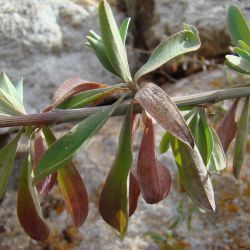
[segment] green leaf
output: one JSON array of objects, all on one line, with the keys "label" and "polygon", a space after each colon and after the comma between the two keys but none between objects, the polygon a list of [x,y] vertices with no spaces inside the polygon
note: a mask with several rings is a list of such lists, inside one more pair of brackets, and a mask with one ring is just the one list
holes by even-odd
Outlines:
[{"label": "green leaf", "polygon": [[[140,190],[137,179],[132,170],[130,171],[129,180],[129,217],[131,217],[134,213],[137,207],[139,195],[140,195]],[[133,134],[133,131],[132,132]]]},{"label": "green leaf", "polygon": [[20,223],[27,234],[33,239],[38,241],[42,241],[47,239],[49,235],[49,230],[43,219],[42,213],[39,202],[37,193],[35,187],[32,186],[31,181],[31,171],[32,171],[31,167],[30,156],[26,157],[23,163],[21,175],[19,182],[17,198],[17,213]]},{"label": "green leaf", "polygon": [[8,115],[13,116],[23,114],[25,114],[25,110],[19,95],[16,89],[10,81],[6,74],[2,73],[1,75],[0,73],[0,114],[3,115]]},{"label": "green leaf", "polygon": [[249,45],[247,45],[244,41],[240,40],[238,42],[240,47],[249,53],[250,53],[250,49]]},{"label": "green leaf", "polygon": [[171,145],[174,155],[176,163],[178,168],[181,181],[186,191],[196,206],[205,210],[206,211],[215,211],[215,206],[214,193],[212,185],[210,180],[209,175],[198,150],[196,146],[192,149],[180,140],[174,138],[171,141]]},{"label": "green leaf", "polygon": [[72,162],[67,165],[63,167],[58,170],[58,185],[61,192],[63,196],[66,206],[67,210],[71,217],[75,227],[79,227],[83,224],[87,217],[88,213],[88,195],[84,183],[73,162]]},{"label": "green leaf", "polygon": [[14,86],[11,82],[7,75],[5,73],[1,73],[0,76],[0,89],[4,92],[8,94],[11,97],[11,101],[13,104],[14,105],[18,107],[19,105],[21,109],[23,105],[23,104],[19,95],[16,88]]},{"label": "green leaf", "polygon": [[110,63],[121,78],[127,83],[133,82],[131,77],[128,63],[127,58],[126,50],[122,40],[110,7],[106,0],[101,0],[99,6],[100,29],[106,53]]},{"label": "green leaf", "polygon": [[81,93],[70,98],[59,105],[58,108],[63,109],[75,109],[84,107],[92,102],[93,102],[100,99],[112,94],[120,90],[120,87],[116,85],[114,86],[105,88],[101,88],[85,91]]},{"label": "green leaf", "polygon": [[225,63],[226,65],[240,73],[246,74],[250,74],[250,61],[244,59],[240,57],[232,55],[226,55],[226,59]]},{"label": "green leaf", "polygon": [[111,64],[109,60],[105,51],[105,49],[102,40],[97,40],[92,37],[88,36],[87,35],[88,42],[89,42],[91,47],[94,51],[97,57],[105,69],[106,69],[113,74],[114,74],[120,77],[119,73],[117,73],[113,66]]},{"label": "green leaf", "polygon": [[234,50],[237,54],[238,53],[239,56],[244,59],[248,61],[250,61],[250,53],[249,53],[243,49],[239,48],[240,47],[235,47]]},{"label": "green leaf", "polygon": [[205,165],[206,165],[209,172],[214,172],[219,171],[225,168],[226,166],[226,161],[224,152],[219,138],[213,128],[209,126],[205,114],[204,109],[199,109],[199,112],[196,113],[189,122],[189,127],[192,132],[193,135],[198,149]]},{"label": "green leaf", "polygon": [[122,23],[119,29],[119,32],[124,45],[125,45],[127,34],[129,26],[131,19],[132,18],[126,18]]},{"label": "green leaf", "polygon": [[246,21],[246,20],[238,7],[234,5],[232,5],[228,7],[227,18],[228,27],[230,34],[232,40],[235,45],[238,45],[238,41],[241,40],[245,42],[245,43],[249,45],[250,43],[250,34],[249,27]]},{"label": "green leaf", "polygon": [[44,155],[35,171],[34,184],[37,184],[41,180],[51,173],[63,166],[70,161],[72,156],[75,152],[82,144],[86,145],[89,140],[98,132],[115,110],[122,101],[124,97],[122,97],[109,108],[111,109],[104,109],[90,116],[71,129],[68,133],[57,141],[48,149]]},{"label": "green leaf", "polygon": [[205,165],[207,165],[209,161],[212,154],[213,149],[214,145],[213,141],[214,137],[209,125],[208,125],[204,110],[202,109],[199,110],[200,117],[198,125],[198,131],[199,129],[198,138],[198,143],[196,142],[198,148],[200,152],[203,159]]},{"label": "green leaf", "polygon": [[245,100],[243,108],[238,125],[235,141],[234,155],[233,164],[233,172],[235,177],[238,178],[244,161],[245,151],[246,153],[247,139],[248,132],[249,114],[249,97],[245,99]]},{"label": "green leaf", "polygon": [[56,138],[52,131],[49,127],[43,127],[42,130],[43,133],[47,144],[49,147],[55,143],[56,142]]},{"label": "green leaf", "polygon": [[108,175],[101,194],[99,204],[99,210],[102,217],[107,223],[118,231],[123,238],[126,233],[128,224],[128,218],[129,214],[128,207],[128,179],[131,166],[132,162],[132,150],[131,141],[132,123],[131,125],[132,118],[133,102],[132,102],[126,114],[121,132],[120,131],[118,150],[113,163],[110,171]]},{"label": "green leaf", "polygon": [[9,95],[5,92],[0,89],[0,114],[2,115],[13,116],[17,115],[24,114],[22,110],[20,110],[19,106],[15,106],[14,102],[10,95]]},{"label": "green leaf", "polygon": [[166,152],[167,152],[170,147],[171,134],[169,132],[165,132],[165,133],[162,138],[160,144],[160,154],[162,154]]},{"label": "green leaf", "polygon": [[3,147],[0,151],[0,199],[2,198],[5,190],[7,186],[9,178],[13,168],[16,152],[19,140],[22,134],[23,130],[24,129],[21,129],[13,140],[8,144]]},{"label": "green leaf", "polygon": [[[189,123],[191,119],[195,116],[198,111],[198,109],[193,107],[192,108],[192,109],[184,115],[184,118],[187,123]],[[180,109],[181,111],[183,110],[181,109]]]},{"label": "green leaf", "polygon": [[151,55],[146,63],[137,71],[135,75],[134,80],[137,81],[144,75],[148,73],[153,71],[166,63],[170,60],[176,57],[185,53],[197,50],[200,46],[200,41],[197,30],[193,27],[193,26],[189,25],[190,29],[179,32],[175,34],[159,45],[154,49]]},{"label": "green leaf", "polygon": [[213,138],[213,149],[212,154],[209,161],[207,165],[208,172],[210,173],[217,172],[223,170],[226,166],[226,157],[223,148],[221,144],[220,139],[217,134],[215,130],[211,127],[210,126],[210,130]]},{"label": "green leaf", "polygon": [[95,32],[93,30],[89,30],[89,34],[93,39],[98,40],[102,42],[102,38]]},{"label": "green leaf", "polygon": [[190,131],[185,121],[180,112],[175,104],[167,94],[161,88],[156,85],[152,83],[147,83],[135,94],[135,99],[157,122],[160,126],[173,135],[178,138],[191,147],[195,146],[194,145],[194,140]]},{"label": "green leaf", "polygon": [[[79,173],[76,168],[72,160],[71,162],[61,168],[57,171],[58,175],[57,174],[58,185],[64,199],[68,213],[70,214],[73,223],[76,228],[82,225],[86,219],[88,214],[88,196],[86,188],[84,183]],[[56,138],[50,128],[45,127],[41,130],[45,136],[46,141],[49,147],[54,144],[56,140]]]},{"label": "green leaf", "polygon": [[198,128],[199,120],[199,113],[197,109],[194,114],[191,116],[185,116],[185,119],[195,140],[196,145],[198,142],[199,144],[199,132]]}]

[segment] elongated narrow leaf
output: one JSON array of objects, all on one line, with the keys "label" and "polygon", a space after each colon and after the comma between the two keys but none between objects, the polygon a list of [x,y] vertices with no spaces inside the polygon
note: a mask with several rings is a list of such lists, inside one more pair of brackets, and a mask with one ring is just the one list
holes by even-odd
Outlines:
[{"label": "elongated narrow leaf", "polygon": [[[195,116],[198,111],[198,109],[196,108],[192,108],[188,113],[184,115],[184,119],[185,119],[187,123],[189,123],[191,119]],[[181,111],[183,110],[181,109],[180,109]]]},{"label": "elongated narrow leaf", "polygon": [[16,136],[10,143],[3,147],[0,151],[0,199],[1,199],[7,186],[9,178],[13,168],[16,152],[19,140],[22,134],[22,131],[24,130],[21,129]]},{"label": "elongated narrow leaf", "polygon": [[70,161],[72,156],[75,152],[82,144],[86,145],[89,140],[98,132],[115,110],[122,101],[124,97],[122,97],[109,108],[111,109],[105,109],[98,112],[90,116],[71,129],[68,133],[57,141],[48,149],[39,163],[35,171],[34,184],[36,184],[48,175],[54,172],[61,167],[65,165]]},{"label": "elongated narrow leaf", "polygon": [[140,191],[137,179],[132,170],[130,171],[129,180],[129,217],[131,217],[134,213],[137,207],[139,195],[140,195]]},{"label": "elongated narrow leaf", "polygon": [[147,83],[135,94],[135,99],[162,127],[170,133],[181,140],[192,148],[193,148],[194,144],[194,140],[191,133],[180,112],[177,107],[168,95],[161,88],[156,85],[152,83]]},{"label": "elongated narrow leaf", "polygon": [[127,83],[132,82],[132,80],[128,64],[126,50],[122,40],[110,7],[106,0],[101,0],[99,6],[100,29],[106,53],[110,63],[121,78]]},{"label": "elongated narrow leaf", "polygon": [[226,55],[226,59],[225,64],[229,67],[241,73],[246,74],[250,74],[250,61],[244,59],[240,57],[232,55]]},{"label": "elongated narrow leaf", "polygon": [[[116,75],[119,76],[119,73],[117,73],[109,61],[104,47],[102,38],[97,34],[94,31],[90,30],[89,32],[89,36],[88,37],[87,35],[88,43],[87,45],[93,49],[97,57],[101,63],[107,70]],[[128,27],[130,22],[130,18],[126,18],[121,25],[119,31],[120,35],[124,45],[125,45],[127,34]]]},{"label": "elongated narrow leaf", "polygon": [[237,54],[238,53],[239,56],[244,59],[250,61],[250,53],[249,53],[243,49],[239,48],[240,47],[235,47],[234,50]]},{"label": "elongated narrow leaf", "polygon": [[196,146],[192,149],[185,144],[181,141],[175,138],[174,137],[172,141],[171,139],[171,144],[175,159],[178,169],[182,185],[183,185],[186,191],[196,206],[207,211],[215,211],[215,206],[214,193],[212,185],[210,180],[209,175],[205,166],[198,150]]},{"label": "elongated narrow leaf", "polygon": [[[133,145],[134,139],[138,128],[140,124],[140,119],[141,115],[139,114],[133,114],[132,117],[132,147]],[[133,150],[133,147],[132,148]]]},{"label": "elongated narrow leaf", "polygon": [[110,171],[108,175],[101,194],[99,204],[99,210],[102,217],[107,223],[118,231],[122,237],[126,234],[128,224],[129,210],[129,206],[128,197],[129,193],[128,186],[128,181],[132,160],[131,134],[132,130],[132,113],[133,105],[131,104],[128,110],[124,120],[123,126],[120,133],[118,149],[113,163]]},{"label": "elongated narrow leaf", "polygon": [[114,93],[122,89],[119,86],[115,85],[115,86],[103,88],[99,88],[86,91],[83,92],[77,95],[73,96],[59,105],[58,104],[58,108],[63,109],[71,109],[82,108],[89,104],[93,102],[101,99]]},{"label": "elongated narrow leaf", "polygon": [[250,45],[247,45],[244,41],[240,40],[238,42],[240,47],[249,53],[250,53]]},{"label": "elongated narrow leaf", "polygon": [[162,154],[168,151],[169,147],[170,149],[171,135],[170,136],[169,132],[165,132],[165,133],[162,138],[160,144],[160,153]]},{"label": "elongated narrow leaf", "polygon": [[126,18],[122,23],[119,29],[119,32],[124,45],[125,45],[126,41],[127,34],[129,26],[131,19],[132,18]]},{"label": "elongated narrow leaf", "polygon": [[102,38],[95,32],[93,30],[89,30],[89,36],[90,36],[96,40],[98,40],[102,42]]},{"label": "elongated narrow leaf", "polygon": [[20,223],[27,234],[33,239],[38,241],[42,241],[48,238],[49,234],[49,230],[43,219],[41,209],[39,203],[37,194],[35,189],[31,183],[31,165],[30,161],[27,156],[23,163],[21,176],[19,182],[18,192],[17,199],[17,213]]},{"label": "elongated narrow leaf", "polygon": [[101,64],[102,64],[104,68],[108,70],[110,72],[116,75],[121,77],[117,71],[116,73],[116,71],[110,62],[105,50],[102,40],[97,40],[92,37],[87,36],[88,41],[91,47],[94,51]]},{"label": "elongated narrow leaf", "polygon": [[71,77],[62,83],[56,90],[53,96],[53,102],[60,102],[58,101],[62,99],[64,100],[71,96],[79,93],[83,91],[100,88],[101,87],[108,87],[108,85],[95,82],[90,82],[83,80],[78,77]]},{"label": "elongated narrow leaf", "polygon": [[199,140],[199,133],[198,129],[199,121],[199,113],[197,109],[196,108],[196,112],[190,117],[189,118],[185,117],[185,119],[190,129],[190,131],[191,131],[196,144]]},{"label": "elongated narrow leaf", "polygon": [[[88,195],[83,181],[75,166],[75,164],[71,161],[66,165],[58,170],[58,184],[59,188],[62,193],[66,206],[67,210],[71,217],[73,223],[75,227],[79,227],[83,224],[87,217],[88,211]],[[51,146],[57,140],[50,128],[44,127],[42,130],[45,136],[48,146]]]},{"label": "elongated narrow leaf", "polygon": [[241,40],[245,42],[246,44],[250,44],[250,32],[249,27],[243,15],[237,6],[232,5],[228,8],[227,19],[228,27],[232,41],[233,40],[234,45],[238,45],[238,41]]},{"label": "elongated narrow leaf", "polygon": [[88,214],[88,195],[83,181],[74,164],[71,161],[71,163],[63,167],[58,170],[58,184],[59,188],[62,193],[67,209],[67,210],[71,217],[75,227],[78,227],[82,225],[86,219]]},{"label": "elongated narrow leaf", "polygon": [[207,165],[208,172],[210,173],[217,172],[223,170],[226,166],[226,157],[222,146],[219,138],[215,130],[211,127],[209,128],[213,137],[213,149],[212,154],[209,161]]},{"label": "elongated narrow leaf", "polygon": [[210,159],[213,149],[213,135],[207,122],[207,120],[203,109],[201,109],[200,108],[199,113],[196,114],[199,115],[198,120],[197,127],[190,127],[191,130],[194,136],[195,142],[202,157],[204,164],[207,165]]},{"label": "elongated narrow leaf", "polygon": [[144,199],[147,203],[152,204],[158,203],[166,197],[170,189],[171,183],[171,176],[169,170],[157,159],[155,149],[155,125],[151,117],[147,117],[145,125],[143,137],[140,148],[138,157],[137,170],[138,181],[141,192]]},{"label": "elongated narrow leaf", "polygon": [[[200,109],[200,116],[199,127],[201,127],[203,128],[205,137],[204,136],[204,143],[206,146],[206,151],[204,155],[204,161],[206,166],[209,161],[211,156],[214,149],[214,141],[216,136],[216,143],[217,141],[217,135],[215,132],[211,131],[211,129],[213,130],[209,125],[207,121],[206,115],[204,109]],[[203,139],[203,138],[200,138],[201,144]],[[220,145],[220,142],[219,143]],[[224,153],[223,154],[224,156]]]},{"label": "elongated narrow leaf", "polygon": [[2,115],[13,116],[17,115],[21,115],[25,114],[25,110],[23,105],[21,105],[14,100],[14,98],[7,93],[1,89],[0,90],[0,112]]},{"label": "elongated narrow leaf", "polygon": [[234,101],[234,102],[228,111],[219,124],[216,129],[216,131],[219,137],[223,148],[225,153],[227,152],[228,148],[235,136],[237,128],[237,124],[235,119],[237,107],[238,105],[238,99]]},{"label": "elongated narrow leaf", "polygon": [[24,107],[17,103],[9,94],[5,92],[1,89],[0,90],[0,111],[1,115],[3,115],[12,116],[25,114]]},{"label": "elongated narrow leaf", "polygon": [[79,93],[84,92],[90,90],[108,87],[110,85],[94,82],[88,82],[81,79],[77,77],[74,77],[67,79],[64,83],[57,88],[53,96],[53,102],[52,104],[47,111],[50,109],[57,107],[62,103],[69,99],[71,97]]},{"label": "elongated narrow leaf", "polygon": [[[20,109],[24,109],[23,108],[23,104],[19,95],[16,88],[14,86],[11,82],[7,75],[5,73],[1,73],[0,76],[0,89],[4,92],[8,94],[11,98],[13,105],[20,108]],[[25,110],[21,110],[23,111]]]},{"label": "elongated narrow leaf", "polygon": [[200,41],[199,36],[197,31],[194,27],[190,25],[186,25],[185,30],[177,33],[170,37],[155,48],[152,53],[147,62],[137,71],[133,80],[137,81],[144,75],[155,70],[177,56],[181,55],[185,53],[197,50],[200,46]]},{"label": "elongated narrow leaf", "polygon": [[233,165],[233,172],[235,177],[238,178],[244,161],[245,151],[246,153],[247,137],[248,133],[249,115],[249,96],[245,101],[238,125],[235,142],[234,154]]},{"label": "elongated narrow leaf", "polygon": [[[39,132],[36,132],[34,142],[34,155],[33,168],[34,170],[37,166],[42,157],[46,150],[41,133],[41,131],[37,131]],[[36,185],[36,187],[40,194],[45,195],[43,196],[48,195],[48,194],[55,184],[57,179],[57,172],[55,172],[46,177],[46,178]]]}]

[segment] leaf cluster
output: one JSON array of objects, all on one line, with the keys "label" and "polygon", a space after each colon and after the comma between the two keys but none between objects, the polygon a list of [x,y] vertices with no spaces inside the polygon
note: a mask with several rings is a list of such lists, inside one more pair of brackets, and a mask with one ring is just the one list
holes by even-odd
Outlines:
[{"label": "leaf cluster", "polygon": [[228,10],[227,19],[229,32],[234,45],[233,50],[237,55],[228,55],[227,54],[225,63],[231,68],[238,72],[245,74],[250,74],[250,31],[249,26],[245,18],[238,7],[233,5],[228,8]]}]

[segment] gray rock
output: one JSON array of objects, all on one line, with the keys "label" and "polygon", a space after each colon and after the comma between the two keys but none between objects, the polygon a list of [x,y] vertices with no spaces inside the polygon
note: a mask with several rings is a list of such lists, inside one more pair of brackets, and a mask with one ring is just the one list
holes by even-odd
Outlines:
[{"label": "gray rock", "polygon": [[17,82],[23,75],[24,81],[26,106],[29,112],[34,112],[39,110],[49,104],[52,94],[56,87],[69,77],[77,75],[86,80],[113,83],[119,80],[103,69],[91,50],[84,45],[85,39],[89,29],[98,30],[97,6],[97,2],[93,1],[89,2],[89,4],[79,5],[68,0],[10,0],[10,1],[0,1],[0,71],[6,71],[13,81]]},{"label": "gray rock", "polygon": [[248,21],[250,21],[250,1],[230,0],[203,0],[199,1],[185,0],[176,1],[170,0],[157,0],[155,3],[155,8],[154,13],[155,23],[151,28],[146,38],[149,47],[155,46],[157,42],[166,38],[176,32],[182,29],[182,23],[186,23],[194,25],[199,31],[202,42],[202,47],[199,53],[205,56],[211,57],[222,54],[228,50],[228,45],[231,43],[227,32],[226,17],[226,11],[229,4],[237,4],[246,16]]}]

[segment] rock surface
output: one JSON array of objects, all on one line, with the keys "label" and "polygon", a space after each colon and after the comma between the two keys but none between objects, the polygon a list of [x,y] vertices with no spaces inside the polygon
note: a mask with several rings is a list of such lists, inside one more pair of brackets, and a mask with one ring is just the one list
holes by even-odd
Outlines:
[{"label": "rock surface", "polygon": [[111,83],[119,81],[101,67],[90,48],[84,45],[89,29],[98,30],[97,5],[98,1],[85,1],[83,6],[67,0],[10,0],[10,1],[0,1],[0,71],[5,71],[15,83],[23,76],[24,80],[26,107],[27,106],[29,112],[37,111],[49,104],[51,100],[51,96],[56,87],[69,77],[77,75],[83,79]]},{"label": "rock surface", "polygon": [[239,6],[245,15],[248,21],[250,21],[250,1],[230,0],[202,0],[198,1],[186,0],[175,1],[167,0],[155,0],[155,5],[154,14],[155,24],[153,25],[145,38],[149,47],[153,47],[160,41],[182,29],[182,24],[186,23],[194,25],[199,31],[202,43],[202,47],[199,53],[204,56],[211,57],[220,55],[228,51],[228,45],[231,43],[227,32],[226,17],[226,13],[227,7],[231,4],[235,4]]}]

